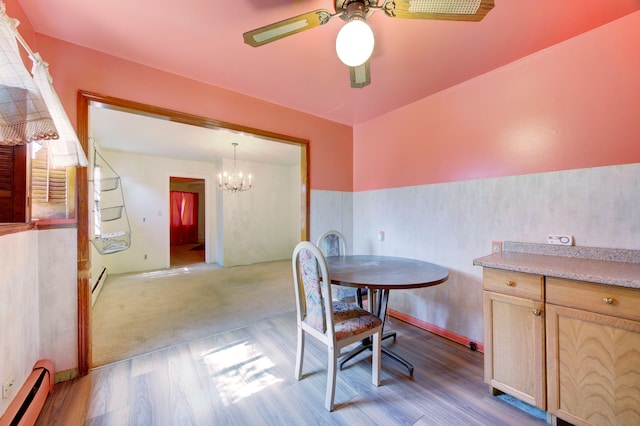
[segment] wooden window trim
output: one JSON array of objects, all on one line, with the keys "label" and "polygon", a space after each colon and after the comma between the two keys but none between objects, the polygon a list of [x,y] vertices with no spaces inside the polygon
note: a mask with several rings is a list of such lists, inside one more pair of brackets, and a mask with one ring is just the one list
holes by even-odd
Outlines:
[{"label": "wooden window trim", "polygon": [[0,236],[29,231],[36,229],[41,230],[54,229],[77,228],[77,220],[75,219],[56,219],[33,221],[26,223],[14,223],[0,224]]},{"label": "wooden window trim", "polygon": [[49,229],[70,228],[77,228],[77,221],[75,218],[69,219],[55,219],[39,220],[35,222],[37,229]]}]

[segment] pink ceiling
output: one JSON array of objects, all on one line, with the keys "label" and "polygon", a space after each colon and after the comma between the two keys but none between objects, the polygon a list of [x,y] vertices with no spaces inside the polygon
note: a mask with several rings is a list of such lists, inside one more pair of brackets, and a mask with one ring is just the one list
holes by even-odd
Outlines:
[{"label": "pink ceiling", "polygon": [[[335,37],[343,21],[336,17],[326,25],[256,48],[243,44],[242,32],[316,9],[333,9],[332,0],[145,0],[82,1],[78,0],[4,0],[19,3],[36,32],[278,104],[348,125],[356,125],[597,27],[640,9],[640,0],[495,0],[495,7],[481,23],[392,19],[378,11],[367,20],[375,33],[376,46],[371,62],[371,84],[363,89],[351,89],[348,68],[340,63],[335,53]],[[53,63],[56,59],[44,58]]]}]

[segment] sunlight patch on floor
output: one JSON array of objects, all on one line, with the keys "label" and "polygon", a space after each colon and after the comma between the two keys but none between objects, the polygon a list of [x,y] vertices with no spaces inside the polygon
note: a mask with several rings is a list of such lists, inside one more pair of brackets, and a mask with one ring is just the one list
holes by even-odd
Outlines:
[{"label": "sunlight patch on floor", "polygon": [[144,279],[163,278],[168,277],[186,274],[188,274],[191,272],[189,268],[185,267],[180,268],[156,271],[141,273],[140,277]]},{"label": "sunlight patch on floor", "polygon": [[221,398],[226,406],[233,404],[272,385],[282,382],[284,380],[274,375],[269,371],[276,365],[247,339],[243,339],[219,348],[212,349],[202,354],[202,358],[215,385],[220,391]]}]

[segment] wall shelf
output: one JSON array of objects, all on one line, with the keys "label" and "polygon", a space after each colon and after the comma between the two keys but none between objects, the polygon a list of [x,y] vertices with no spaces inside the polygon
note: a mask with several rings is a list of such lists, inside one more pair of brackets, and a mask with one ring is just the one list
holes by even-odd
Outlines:
[{"label": "wall shelf", "polygon": [[94,149],[93,163],[94,207],[94,236],[91,240],[92,244],[100,254],[111,254],[128,249],[131,245],[131,230],[126,211],[123,192],[119,176],[101,155]]},{"label": "wall shelf", "polygon": [[120,179],[119,177],[114,177],[110,178],[101,178],[100,181],[100,191],[102,192],[106,192],[114,190],[118,188]]},{"label": "wall shelf", "polygon": [[121,219],[122,217],[122,213],[124,206],[112,206],[114,207],[102,208],[100,210],[100,218],[102,222],[106,222]]}]

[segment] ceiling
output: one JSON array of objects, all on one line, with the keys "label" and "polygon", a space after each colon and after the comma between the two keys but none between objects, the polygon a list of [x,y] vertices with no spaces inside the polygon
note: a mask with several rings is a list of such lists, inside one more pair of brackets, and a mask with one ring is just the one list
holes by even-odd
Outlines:
[{"label": "ceiling", "polygon": [[332,18],[328,24],[255,48],[243,43],[242,34],[247,31],[317,9],[334,10],[333,0],[231,0],[227,1],[197,0],[121,0],[99,1],[57,0],[4,0],[19,3],[36,32],[163,70],[348,125],[356,125],[524,57],[640,9],[640,0],[495,0],[495,8],[480,22],[463,22],[393,19],[377,11],[368,20],[376,38],[376,46],[371,61],[371,85],[361,89],[350,88],[348,68],[339,61],[335,52],[335,37],[344,21]]},{"label": "ceiling", "polygon": [[299,146],[288,143],[275,143],[271,140],[240,132],[222,129],[218,130],[180,123],[150,116],[101,107],[89,106],[89,135],[94,138],[100,148],[124,152],[195,161],[215,162],[220,158],[233,158],[233,142],[237,143],[237,160],[239,164],[246,161],[273,164],[292,167],[301,164],[301,150]]}]

